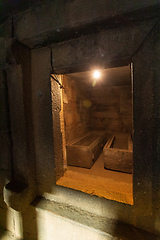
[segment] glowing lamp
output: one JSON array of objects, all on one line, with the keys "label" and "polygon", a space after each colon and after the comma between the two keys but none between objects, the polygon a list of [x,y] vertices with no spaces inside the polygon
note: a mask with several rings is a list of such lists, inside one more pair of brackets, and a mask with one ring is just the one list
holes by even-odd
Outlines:
[{"label": "glowing lamp", "polygon": [[96,70],[93,72],[93,76],[95,79],[99,79],[101,75],[100,72],[101,71]]}]

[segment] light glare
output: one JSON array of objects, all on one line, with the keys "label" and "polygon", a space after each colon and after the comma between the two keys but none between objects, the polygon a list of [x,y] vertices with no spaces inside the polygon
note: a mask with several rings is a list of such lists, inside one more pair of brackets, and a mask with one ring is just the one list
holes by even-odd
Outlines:
[{"label": "light glare", "polygon": [[100,75],[100,71],[96,70],[93,72],[93,76],[95,79],[99,79],[101,74]]}]

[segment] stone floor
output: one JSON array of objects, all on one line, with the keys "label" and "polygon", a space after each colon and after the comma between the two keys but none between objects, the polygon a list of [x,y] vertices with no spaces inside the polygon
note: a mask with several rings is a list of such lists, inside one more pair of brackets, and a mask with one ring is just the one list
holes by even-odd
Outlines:
[{"label": "stone floor", "polygon": [[132,174],[123,173],[121,172],[111,171],[104,169],[103,156],[103,154],[101,154],[91,169],[89,169],[77,167],[68,166],[68,170],[65,172],[64,176],[57,181],[57,185],[64,186],[62,187],[72,188],[87,193],[112,200],[113,200],[125,203],[132,205],[133,203],[133,193],[132,178]]},{"label": "stone floor", "polygon": [[94,164],[91,168],[91,169],[84,168],[78,167],[68,166],[68,169],[73,171],[85,173],[91,175],[93,175],[102,177],[115,180],[116,181],[118,181],[123,182],[127,184],[127,183],[132,184],[132,174],[129,174],[121,172],[113,171],[104,169],[103,153],[101,153],[101,154]]}]

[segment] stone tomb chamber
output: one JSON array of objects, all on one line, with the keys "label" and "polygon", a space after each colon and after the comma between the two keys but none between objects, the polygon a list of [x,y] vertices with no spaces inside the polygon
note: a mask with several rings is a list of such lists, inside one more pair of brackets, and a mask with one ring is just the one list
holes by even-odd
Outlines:
[{"label": "stone tomb chamber", "polygon": [[[133,203],[132,182],[133,154],[133,140],[132,109],[132,82],[130,65],[126,66],[104,69],[72,73],[57,76],[62,84],[61,93],[61,108],[60,121],[63,143],[63,162],[66,171],[62,177],[56,183],[60,185],[107,198],[131,204]],[[52,100],[54,101],[54,96]]]},{"label": "stone tomb chamber", "polygon": [[110,1],[49,1],[25,1],[5,1],[1,4],[0,27],[1,31],[0,48],[0,76],[1,114],[0,195],[0,225],[5,230],[0,233],[0,238],[4,238],[7,230],[12,239],[41,240],[102,239],[155,240],[159,239],[160,233],[160,113],[160,4],[160,0],[146,1]]}]

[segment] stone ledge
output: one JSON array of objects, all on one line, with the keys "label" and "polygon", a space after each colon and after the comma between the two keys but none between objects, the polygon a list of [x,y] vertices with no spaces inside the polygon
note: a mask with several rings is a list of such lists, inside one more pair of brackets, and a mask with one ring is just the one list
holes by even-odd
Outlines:
[{"label": "stone ledge", "polygon": [[104,240],[105,239],[115,239],[136,240],[134,239],[141,240],[143,239],[148,240],[156,240],[160,239],[151,234],[138,229],[133,226],[114,220],[96,215],[93,214],[70,205],[68,205],[64,203],[59,203],[51,201],[41,197],[38,197],[37,199],[33,201],[31,206],[32,208],[36,208],[37,212],[43,211],[45,212],[45,216],[51,215],[56,219],[62,219],[66,221],[70,220],[74,224],[78,223],[84,227],[88,227],[93,231],[100,231],[102,235],[103,233],[105,236]]},{"label": "stone ledge", "polygon": [[74,171],[67,170],[64,175],[64,176],[59,179],[56,184],[64,187],[71,188],[77,190],[93,195],[99,196],[99,197],[124,203],[131,205],[133,205],[133,195],[132,184],[128,184],[121,182],[114,181],[111,179],[95,176],[90,175],[77,172],[72,172]]},{"label": "stone ledge", "polygon": [[155,18],[159,16],[160,6],[157,0],[153,1],[152,4],[150,2],[142,1],[137,4],[134,3],[134,1],[128,2],[121,4],[116,0],[112,3],[105,1],[90,1],[84,2],[77,0],[75,1],[71,1],[66,4],[62,1],[50,3],[46,3],[36,7],[32,7],[23,12],[16,15],[14,23],[15,35],[16,39],[23,43],[31,48],[47,45],[49,43],[64,41],[68,39],[79,37],[82,35],[85,35],[89,33],[97,32],[103,28],[108,28],[115,27],[133,22],[151,18]]}]

